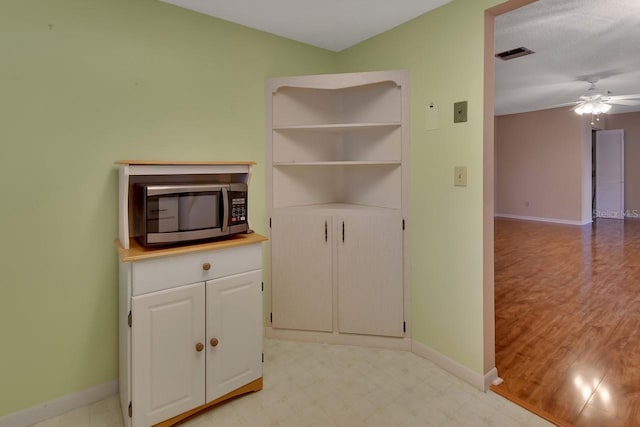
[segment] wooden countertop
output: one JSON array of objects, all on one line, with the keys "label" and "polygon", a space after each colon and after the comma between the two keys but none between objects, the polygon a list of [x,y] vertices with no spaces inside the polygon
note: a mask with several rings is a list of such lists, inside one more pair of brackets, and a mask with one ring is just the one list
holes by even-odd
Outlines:
[{"label": "wooden countertop", "polygon": [[259,243],[269,239],[265,236],[255,233],[249,234],[239,234],[233,235],[226,239],[210,242],[178,246],[146,248],[140,245],[135,239],[130,239],[130,249],[124,249],[118,239],[115,240],[115,245],[118,251],[119,257],[122,262],[132,262],[147,259],[191,253],[221,249],[238,246]]}]

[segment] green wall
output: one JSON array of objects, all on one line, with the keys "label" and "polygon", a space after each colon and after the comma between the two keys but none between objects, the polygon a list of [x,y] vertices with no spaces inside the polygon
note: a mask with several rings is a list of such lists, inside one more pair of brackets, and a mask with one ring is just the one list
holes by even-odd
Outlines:
[{"label": "green wall", "polygon": [[0,7],[0,198],[1,273],[0,298],[0,417],[117,378],[117,259],[113,241],[117,236],[117,175],[114,163],[117,159],[257,160],[252,188],[251,214],[253,225],[260,232],[265,232],[264,105],[264,79],[271,76],[334,72],[336,54],[151,0],[2,0]]},{"label": "green wall", "polygon": [[[410,73],[411,142],[410,151],[410,209],[409,228],[411,267],[411,314],[413,339],[422,343],[480,374],[484,374],[483,311],[483,124],[484,10],[501,2],[494,0],[456,0],[433,11],[340,53],[338,67],[344,72],[389,69],[408,69]],[[425,131],[425,109],[432,102],[439,108],[439,129]],[[468,100],[468,122],[453,124],[453,103]],[[453,187],[454,166],[468,166],[468,187]]]},{"label": "green wall", "polygon": [[[272,76],[386,69],[409,69],[411,81],[411,210],[410,214],[412,318],[413,338],[475,371],[483,374],[482,299],[482,150],[483,12],[497,0],[458,0],[348,50],[336,54],[150,0],[3,0],[0,4],[0,179],[0,224],[1,248],[0,329],[3,341],[0,356],[0,417],[117,378],[117,257],[112,243],[117,234],[117,176],[113,162],[119,159],[250,159],[258,162],[251,188],[251,216],[257,232],[266,232],[264,161],[264,78]],[[440,107],[440,129],[424,131],[424,109],[432,101]],[[469,100],[469,122],[452,124],[453,101]],[[467,165],[469,186],[453,188],[453,166]]]}]

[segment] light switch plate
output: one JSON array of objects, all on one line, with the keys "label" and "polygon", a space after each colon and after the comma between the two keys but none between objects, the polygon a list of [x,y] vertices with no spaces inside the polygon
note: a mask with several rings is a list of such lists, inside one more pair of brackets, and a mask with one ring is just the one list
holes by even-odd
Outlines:
[{"label": "light switch plate", "polygon": [[468,122],[467,121],[467,101],[460,101],[462,102],[458,102],[454,103],[454,123]]},{"label": "light switch plate", "polygon": [[433,130],[438,129],[439,125],[439,115],[438,106],[434,103],[430,103],[426,106],[425,115],[425,130]]},{"label": "light switch plate", "polygon": [[467,167],[465,166],[455,166],[454,169],[454,185],[457,186],[467,186]]}]

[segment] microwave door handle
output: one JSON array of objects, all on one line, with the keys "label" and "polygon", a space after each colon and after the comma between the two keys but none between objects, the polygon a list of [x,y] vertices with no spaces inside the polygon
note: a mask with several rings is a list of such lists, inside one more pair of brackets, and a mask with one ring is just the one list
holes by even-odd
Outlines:
[{"label": "microwave door handle", "polygon": [[222,229],[220,230],[224,233],[227,232],[228,228],[229,216],[229,208],[228,191],[226,187],[222,187],[223,210]]}]

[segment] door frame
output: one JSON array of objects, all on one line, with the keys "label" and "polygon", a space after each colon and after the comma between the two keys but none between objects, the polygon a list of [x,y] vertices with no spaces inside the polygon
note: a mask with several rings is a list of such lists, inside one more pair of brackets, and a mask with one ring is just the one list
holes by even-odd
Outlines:
[{"label": "door frame", "polygon": [[484,387],[486,391],[492,383],[500,383],[495,361],[495,324],[494,259],[494,205],[495,177],[494,124],[494,83],[495,73],[494,66],[495,40],[494,27],[495,17],[535,2],[538,0],[508,0],[484,11],[484,77],[483,100],[483,363]]}]

